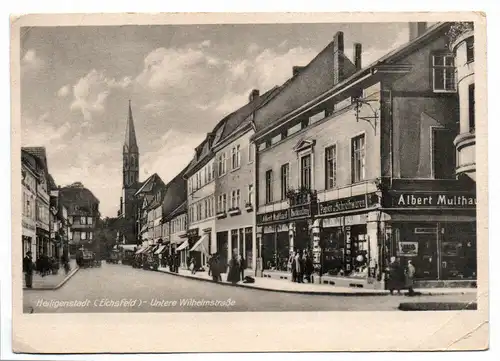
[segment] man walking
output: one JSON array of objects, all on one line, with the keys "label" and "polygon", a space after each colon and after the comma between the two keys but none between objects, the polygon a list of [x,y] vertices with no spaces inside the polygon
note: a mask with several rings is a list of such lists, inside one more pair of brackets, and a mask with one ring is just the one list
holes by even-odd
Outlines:
[{"label": "man walking", "polygon": [[23,260],[23,271],[25,274],[25,279],[26,287],[28,288],[32,288],[33,272],[33,268],[32,254],[29,250]]}]

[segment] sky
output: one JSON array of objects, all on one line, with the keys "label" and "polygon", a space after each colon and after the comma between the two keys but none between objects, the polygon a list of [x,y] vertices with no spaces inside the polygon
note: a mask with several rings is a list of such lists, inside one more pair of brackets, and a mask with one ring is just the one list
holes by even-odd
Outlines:
[{"label": "sky", "polygon": [[23,146],[46,146],[49,171],[58,185],[64,186],[78,181],[93,192],[100,201],[101,216],[115,217],[118,211],[122,185],[122,150],[130,99],[140,154],[140,181],[157,172],[166,184],[191,160],[195,148],[222,118],[246,103],[251,89],[258,89],[263,93],[274,86],[283,84],[292,74],[292,67],[306,65],[330,42],[337,31],[344,31],[345,54],[352,59],[353,43],[362,43],[362,66],[366,66],[409,40],[408,23],[367,23],[331,24],[194,25],[33,27],[21,29],[21,141]]}]

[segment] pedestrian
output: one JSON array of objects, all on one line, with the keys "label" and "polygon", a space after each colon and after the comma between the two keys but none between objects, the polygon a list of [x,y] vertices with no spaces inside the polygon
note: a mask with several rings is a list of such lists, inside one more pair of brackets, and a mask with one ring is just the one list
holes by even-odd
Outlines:
[{"label": "pedestrian", "polygon": [[396,289],[398,294],[401,294],[401,290],[403,285],[401,274],[405,275],[401,270],[401,266],[399,262],[393,255],[390,259],[390,262],[387,269],[388,278],[387,281],[387,289],[389,289],[391,296]]},{"label": "pedestrian", "polygon": [[211,276],[212,268],[212,263],[214,259],[214,256],[212,255],[208,255],[207,265],[208,269],[208,276]]},{"label": "pedestrian", "polygon": [[416,271],[416,270],[411,260],[408,260],[407,266],[405,270],[405,285],[407,289],[408,287],[408,295],[413,297],[415,293],[413,288],[414,284],[414,279]]},{"label": "pedestrian", "polygon": [[296,260],[296,258],[297,252],[293,251],[290,256],[289,259],[289,265],[291,272],[292,282],[297,282]]},{"label": "pedestrian", "polygon": [[304,270],[305,278],[310,284],[312,281],[312,275],[314,270],[314,266],[312,258],[309,254],[309,253],[306,249],[304,256]]},{"label": "pedestrian", "polygon": [[300,249],[296,254],[294,260],[295,261],[294,263],[296,275],[296,282],[301,283],[303,283],[303,260],[302,255]]},{"label": "pedestrian", "polygon": [[25,274],[25,279],[26,287],[28,288],[32,288],[33,273],[34,265],[32,259],[32,254],[29,250],[23,260],[23,271]]},{"label": "pedestrian", "polygon": [[194,257],[191,257],[189,265],[189,270],[190,268],[191,274],[193,274],[194,276],[195,272],[195,261]]},{"label": "pedestrian", "polygon": [[218,253],[215,253],[211,258],[209,271],[211,272],[212,279],[215,283],[220,281],[220,259]]},{"label": "pedestrian", "polygon": [[239,253],[238,259],[238,263],[240,275],[239,278],[241,280],[243,280],[245,277],[244,273],[246,268],[246,261],[241,253],[240,255]]},{"label": "pedestrian", "polygon": [[238,260],[237,250],[235,249],[234,248],[232,257],[229,262],[229,268],[227,277],[227,281],[233,283],[231,284],[235,284],[240,281],[240,272],[239,268],[240,268]]}]

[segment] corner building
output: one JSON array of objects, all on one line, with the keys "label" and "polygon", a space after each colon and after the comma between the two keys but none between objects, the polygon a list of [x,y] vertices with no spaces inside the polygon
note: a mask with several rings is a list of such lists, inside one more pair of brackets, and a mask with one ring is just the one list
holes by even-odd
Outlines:
[{"label": "corner building", "polygon": [[398,256],[404,263],[411,258],[417,269],[417,282],[422,286],[472,284],[476,279],[475,182],[457,176],[454,141],[457,134],[458,110],[454,58],[447,47],[449,23],[441,23],[428,28],[423,24],[410,24],[410,35],[408,43],[383,57],[377,62],[363,69],[361,44],[354,44],[353,62],[343,54],[343,33],[336,33],[333,42],[305,67],[294,69],[294,76],[281,87],[280,93],[256,112],[257,180],[258,187],[257,244],[259,266],[265,276],[275,277],[277,273],[287,271],[287,259],[293,249],[308,250],[312,256],[319,282],[362,287],[383,287],[383,273],[391,256]]}]

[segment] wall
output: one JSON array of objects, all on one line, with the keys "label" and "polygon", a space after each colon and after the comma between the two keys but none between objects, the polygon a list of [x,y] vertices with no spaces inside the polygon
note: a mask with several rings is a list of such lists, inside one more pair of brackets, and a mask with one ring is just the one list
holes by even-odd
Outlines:
[{"label": "wall", "polygon": [[[216,178],[215,187],[215,198],[217,202],[219,194],[227,193],[227,198],[228,210],[231,206],[231,192],[240,188],[240,206],[241,214],[233,216],[228,214],[226,218],[216,219],[216,225],[217,231],[222,231],[245,226],[252,226],[255,216],[253,212],[247,212],[244,205],[249,201],[248,196],[248,185],[253,184],[253,192],[255,195],[254,174],[254,163],[249,161],[249,147],[250,141],[253,131],[248,131],[221,150],[225,152],[229,155],[228,169],[225,175]],[[240,145],[240,167],[235,170],[231,170],[231,150],[235,145]]]},{"label": "wall", "polygon": [[[333,115],[306,128],[259,153],[259,162],[258,166],[259,178],[259,212],[263,211],[262,207],[265,202],[266,190],[265,183],[265,174],[268,169],[272,169],[274,174],[273,191],[274,199],[276,204],[280,203],[281,186],[280,173],[282,164],[290,162],[290,175],[289,179],[290,187],[295,188],[299,187],[299,160],[293,148],[302,140],[315,140],[313,164],[313,188],[319,191],[325,189],[325,148],[332,145],[336,145],[337,155],[337,188],[341,188],[347,194],[339,196],[350,196],[352,183],[351,176],[351,138],[360,134],[365,133],[365,179],[374,179],[380,176],[380,128],[378,124],[375,132],[371,124],[364,120],[356,121],[354,110],[349,106],[343,110],[336,111]],[[380,90],[380,84],[375,84],[365,91],[367,95],[376,96]],[[370,105],[375,109],[379,109],[379,103],[376,101]],[[264,207],[265,211],[272,211],[268,207]]]}]

